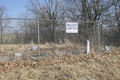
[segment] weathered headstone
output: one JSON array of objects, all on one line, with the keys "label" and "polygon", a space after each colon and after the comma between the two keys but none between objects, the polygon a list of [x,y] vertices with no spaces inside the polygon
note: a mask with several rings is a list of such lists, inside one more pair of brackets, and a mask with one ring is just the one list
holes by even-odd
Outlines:
[{"label": "weathered headstone", "polygon": [[105,50],[107,51],[111,51],[111,50],[110,46],[105,46]]},{"label": "weathered headstone", "polygon": [[32,46],[31,50],[33,51],[37,50],[38,47],[36,46]]},{"label": "weathered headstone", "polygon": [[73,50],[71,53],[71,54],[76,55],[80,54],[82,52],[79,50]]},{"label": "weathered headstone", "polygon": [[14,57],[19,57],[19,59],[22,55],[22,53],[14,53]]},{"label": "weathered headstone", "polygon": [[40,55],[46,57],[48,56],[51,56],[51,54],[47,52],[45,52]]},{"label": "weathered headstone", "polygon": [[85,51],[87,54],[90,53],[90,43],[88,39],[86,42],[86,51]]}]

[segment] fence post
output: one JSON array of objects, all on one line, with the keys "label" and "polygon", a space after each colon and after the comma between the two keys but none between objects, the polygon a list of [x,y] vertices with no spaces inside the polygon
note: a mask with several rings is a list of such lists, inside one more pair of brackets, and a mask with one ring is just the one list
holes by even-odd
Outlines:
[{"label": "fence post", "polygon": [[54,28],[55,32],[55,45],[56,43],[56,28],[54,26],[55,30]]},{"label": "fence post", "polygon": [[83,30],[81,28],[81,32],[82,42],[82,46],[83,44]]},{"label": "fence post", "polygon": [[21,25],[20,23],[20,25],[22,33],[22,46],[23,44],[23,27]]},{"label": "fence post", "polygon": [[39,27],[39,19],[38,22],[38,51],[39,63],[40,61],[40,38]]},{"label": "fence post", "polygon": [[2,25],[2,12],[1,14],[1,18],[0,16],[1,22],[0,20],[1,25],[0,23],[1,29],[1,44],[3,44],[3,38],[2,34],[3,36]]},{"label": "fence post", "polygon": [[98,42],[99,48],[98,46],[99,50],[98,51],[100,55],[100,32],[99,28],[100,26],[100,22],[98,22],[98,27],[97,25],[98,29]]},{"label": "fence post", "polygon": [[102,31],[103,33],[102,37],[103,39],[103,46],[105,46],[104,43],[104,30]]}]

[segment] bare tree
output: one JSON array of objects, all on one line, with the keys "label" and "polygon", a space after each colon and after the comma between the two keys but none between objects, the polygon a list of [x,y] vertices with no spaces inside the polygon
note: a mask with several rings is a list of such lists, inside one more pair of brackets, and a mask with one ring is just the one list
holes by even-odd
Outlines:
[{"label": "bare tree", "polygon": [[[17,25],[21,26],[20,27],[20,31],[16,32],[17,33],[16,37],[18,37],[19,36],[22,44],[24,44],[24,34],[28,33],[27,32],[27,22],[29,21],[25,20],[18,20]],[[26,13],[20,13],[22,14],[18,14],[18,18],[26,18],[27,19],[28,18],[28,14]]]},{"label": "bare tree", "polygon": [[118,28],[120,34],[120,22],[119,24],[120,20],[120,0],[115,0],[115,6],[114,4],[115,10],[115,19],[118,23]]},{"label": "bare tree", "polygon": [[68,2],[70,6],[71,4],[75,6],[76,10],[77,11],[72,10],[72,8],[68,10],[71,15],[72,15],[73,13],[74,17],[75,15],[78,20],[87,21],[95,21],[99,20],[103,12],[104,12],[112,6],[113,6],[114,2],[111,0],[66,0],[67,2],[67,4]]},{"label": "bare tree", "polygon": [[33,13],[34,14],[36,14],[34,15],[38,17],[36,18],[43,19],[52,19],[56,20],[60,14],[61,10],[60,12],[61,9],[59,9],[63,7],[62,2],[63,1],[57,0],[45,0],[44,3],[41,3],[40,0],[29,0],[29,5],[26,6],[27,10]]},{"label": "bare tree", "polygon": [[109,43],[113,43],[113,45],[118,46],[120,46],[119,43],[120,45],[120,34],[119,36],[120,32],[120,0],[111,0],[115,3],[114,4],[110,10],[106,12],[105,11],[104,18],[105,16],[104,21],[105,21],[109,22],[106,24],[109,29],[110,30],[106,31],[106,34],[104,34],[106,41],[107,39]]},{"label": "bare tree", "polygon": [[2,37],[3,39],[2,35],[3,31],[2,22],[2,17],[5,12],[6,8],[4,6],[0,6],[0,13],[1,23],[0,21],[1,25],[1,44],[3,43],[2,39],[3,41]]},{"label": "bare tree", "polygon": [[1,6],[0,4],[0,25],[1,37],[1,45],[3,42],[3,32],[5,31],[3,31],[5,27],[7,27],[11,21],[9,20],[3,20],[2,18],[8,17],[10,16],[6,13],[7,11],[7,10],[5,6]]},{"label": "bare tree", "polygon": [[[26,7],[28,11],[32,12],[35,16],[36,19],[49,19],[47,20],[41,21],[43,20],[39,21],[41,27],[49,27],[49,32],[45,33],[50,35],[47,37],[51,38],[48,40],[53,42],[54,40],[55,30],[54,31],[55,27],[59,26],[58,25],[57,22],[53,21],[54,20],[58,20],[56,19],[61,20],[59,19],[63,20],[64,13],[63,8],[64,10],[64,5],[62,4],[62,0],[45,0],[42,4],[40,0],[29,0],[29,5],[27,6]],[[47,21],[50,20],[52,21]]]}]

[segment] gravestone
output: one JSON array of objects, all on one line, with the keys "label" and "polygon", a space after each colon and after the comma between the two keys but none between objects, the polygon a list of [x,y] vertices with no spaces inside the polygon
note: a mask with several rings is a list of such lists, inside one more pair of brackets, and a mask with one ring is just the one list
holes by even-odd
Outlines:
[{"label": "gravestone", "polygon": [[22,55],[22,53],[14,53],[14,56],[15,58],[18,57],[20,58]]},{"label": "gravestone", "polygon": [[86,51],[85,51],[87,54],[90,53],[90,43],[88,39],[86,42]]},{"label": "gravestone", "polygon": [[105,50],[107,51],[111,51],[111,50],[110,46],[105,46]]},{"label": "gravestone", "polygon": [[38,47],[36,46],[32,46],[31,50],[33,51],[37,50]]}]

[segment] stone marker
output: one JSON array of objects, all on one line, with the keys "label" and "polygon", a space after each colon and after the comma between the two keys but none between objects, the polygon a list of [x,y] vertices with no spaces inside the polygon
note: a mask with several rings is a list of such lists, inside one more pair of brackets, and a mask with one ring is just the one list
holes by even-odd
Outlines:
[{"label": "stone marker", "polygon": [[90,53],[90,43],[88,39],[86,42],[86,51],[85,51],[87,54]]},{"label": "stone marker", "polygon": [[32,46],[31,50],[33,51],[37,50],[38,47],[36,46]]},{"label": "stone marker", "polygon": [[107,51],[111,51],[111,50],[110,46],[105,46],[105,50]]},{"label": "stone marker", "polygon": [[22,55],[22,53],[14,53],[14,57],[21,57]]}]

